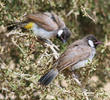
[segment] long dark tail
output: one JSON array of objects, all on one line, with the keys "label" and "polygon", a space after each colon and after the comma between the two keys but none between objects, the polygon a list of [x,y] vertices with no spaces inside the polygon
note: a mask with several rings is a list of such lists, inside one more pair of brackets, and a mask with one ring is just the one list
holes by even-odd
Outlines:
[{"label": "long dark tail", "polygon": [[19,23],[14,23],[7,25],[8,26],[7,29],[9,31],[16,29],[19,27]]},{"label": "long dark tail", "polygon": [[50,71],[40,78],[38,82],[43,85],[45,86],[49,84],[51,81],[55,79],[55,78],[58,74],[59,73],[57,69],[51,69]]},{"label": "long dark tail", "polygon": [[9,31],[20,28],[24,29],[24,25],[28,22],[25,21],[23,22],[19,22],[8,25],[6,26],[8,26],[7,29]]}]

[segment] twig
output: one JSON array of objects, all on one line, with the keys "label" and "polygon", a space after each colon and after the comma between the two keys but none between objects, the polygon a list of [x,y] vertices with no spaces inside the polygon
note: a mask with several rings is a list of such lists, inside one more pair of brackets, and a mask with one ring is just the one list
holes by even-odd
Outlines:
[{"label": "twig", "polygon": [[47,52],[48,50],[48,48],[46,48],[44,52],[40,57],[37,62],[37,65],[35,66],[38,66]]},{"label": "twig", "polygon": [[8,37],[11,35],[16,35],[25,36],[27,35],[23,33],[16,30],[13,30],[11,31],[7,34],[5,35]]},{"label": "twig", "polygon": [[52,45],[58,52],[59,50],[59,48],[50,40],[48,38],[46,44]]},{"label": "twig", "polygon": [[74,73],[75,72],[72,72],[72,76],[73,78],[76,82],[81,88],[84,95],[86,99],[87,100],[89,100],[86,89],[84,88],[83,87],[81,83],[77,77]]},{"label": "twig", "polygon": [[3,60],[2,59],[1,57],[0,60],[3,66],[0,67],[2,69],[3,69],[7,66]]},{"label": "twig", "polygon": [[59,53],[54,49],[55,45],[47,44],[46,42],[47,47],[48,47],[52,50],[54,58],[57,60],[59,56]]},{"label": "twig", "polygon": [[76,75],[73,73],[72,72],[72,76],[73,78],[80,87],[81,87],[82,84],[81,83],[78,79]]},{"label": "twig", "polygon": [[67,13],[66,17],[70,16],[73,12],[73,9],[71,10]]},{"label": "twig", "polygon": [[21,52],[25,55],[25,53],[19,45],[17,45],[16,40],[15,42],[14,38],[12,38],[12,42],[15,46],[19,48]]},{"label": "twig", "polygon": [[81,9],[84,13],[84,16],[86,16],[90,18],[95,24],[96,22],[96,20],[91,17],[87,12],[85,7],[82,6]]}]

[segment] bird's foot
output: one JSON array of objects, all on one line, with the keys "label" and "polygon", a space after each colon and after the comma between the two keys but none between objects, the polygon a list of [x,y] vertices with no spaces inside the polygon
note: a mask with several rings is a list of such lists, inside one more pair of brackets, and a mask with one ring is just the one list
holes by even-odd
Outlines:
[{"label": "bird's foot", "polygon": [[74,72],[72,72],[72,76],[73,78],[80,87],[82,86],[81,82],[79,80],[77,74],[76,76]]},{"label": "bird's foot", "polygon": [[78,77],[78,75],[77,77],[73,71],[72,72],[72,76],[73,78],[80,87],[81,87],[83,95],[85,96],[86,100],[90,100],[89,99],[87,92],[87,91],[79,80]]},{"label": "bird's foot", "polygon": [[54,49],[55,48],[58,52],[59,50],[59,49],[51,40],[47,39],[45,40],[46,44],[52,45]]}]

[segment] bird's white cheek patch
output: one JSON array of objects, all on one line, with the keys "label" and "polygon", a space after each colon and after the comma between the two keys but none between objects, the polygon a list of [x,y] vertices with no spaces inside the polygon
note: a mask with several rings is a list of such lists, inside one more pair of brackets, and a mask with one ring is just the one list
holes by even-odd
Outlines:
[{"label": "bird's white cheek patch", "polygon": [[64,30],[59,30],[57,34],[58,34],[59,37],[62,35],[63,31]]},{"label": "bird's white cheek patch", "polygon": [[94,47],[94,44],[92,40],[88,40],[89,45],[92,47]]}]

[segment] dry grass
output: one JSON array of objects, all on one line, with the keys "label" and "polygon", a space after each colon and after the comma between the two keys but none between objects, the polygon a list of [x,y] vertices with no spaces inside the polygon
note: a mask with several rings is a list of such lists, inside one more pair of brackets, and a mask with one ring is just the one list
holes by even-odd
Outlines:
[{"label": "dry grass", "polygon": [[110,35],[110,15],[109,11],[110,3],[109,1],[97,0],[69,0],[58,0],[60,1],[52,0],[54,1],[46,0],[1,0],[0,3],[0,60],[0,100],[8,99],[15,100],[19,99],[34,100],[85,100],[85,96],[82,93],[81,89],[72,78],[71,74],[64,71],[47,87],[43,87],[38,84],[38,80],[45,72],[51,68],[53,63],[55,60],[52,51],[48,48],[45,47],[38,42],[36,40],[35,36],[30,32],[23,32],[20,30],[14,30],[10,32],[12,33],[6,31],[6,28],[10,22],[11,23],[18,22],[23,19],[23,16],[29,13],[33,13],[37,11],[54,11],[65,20],[66,24],[71,30],[73,34],[70,40],[66,44],[62,44],[60,41],[56,40],[52,41],[60,48],[59,55],[65,50],[67,46],[75,40],[80,38],[90,33],[96,35],[98,39],[104,42],[104,45],[100,46],[97,50],[97,54],[92,64],[84,68],[76,70],[76,72],[79,76],[80,80],[82,81],[83,85],[87,90],[88,95],[91,100],[109,100],[110,98],[109,94],[110,90],[109,91],[110,75]]}]

